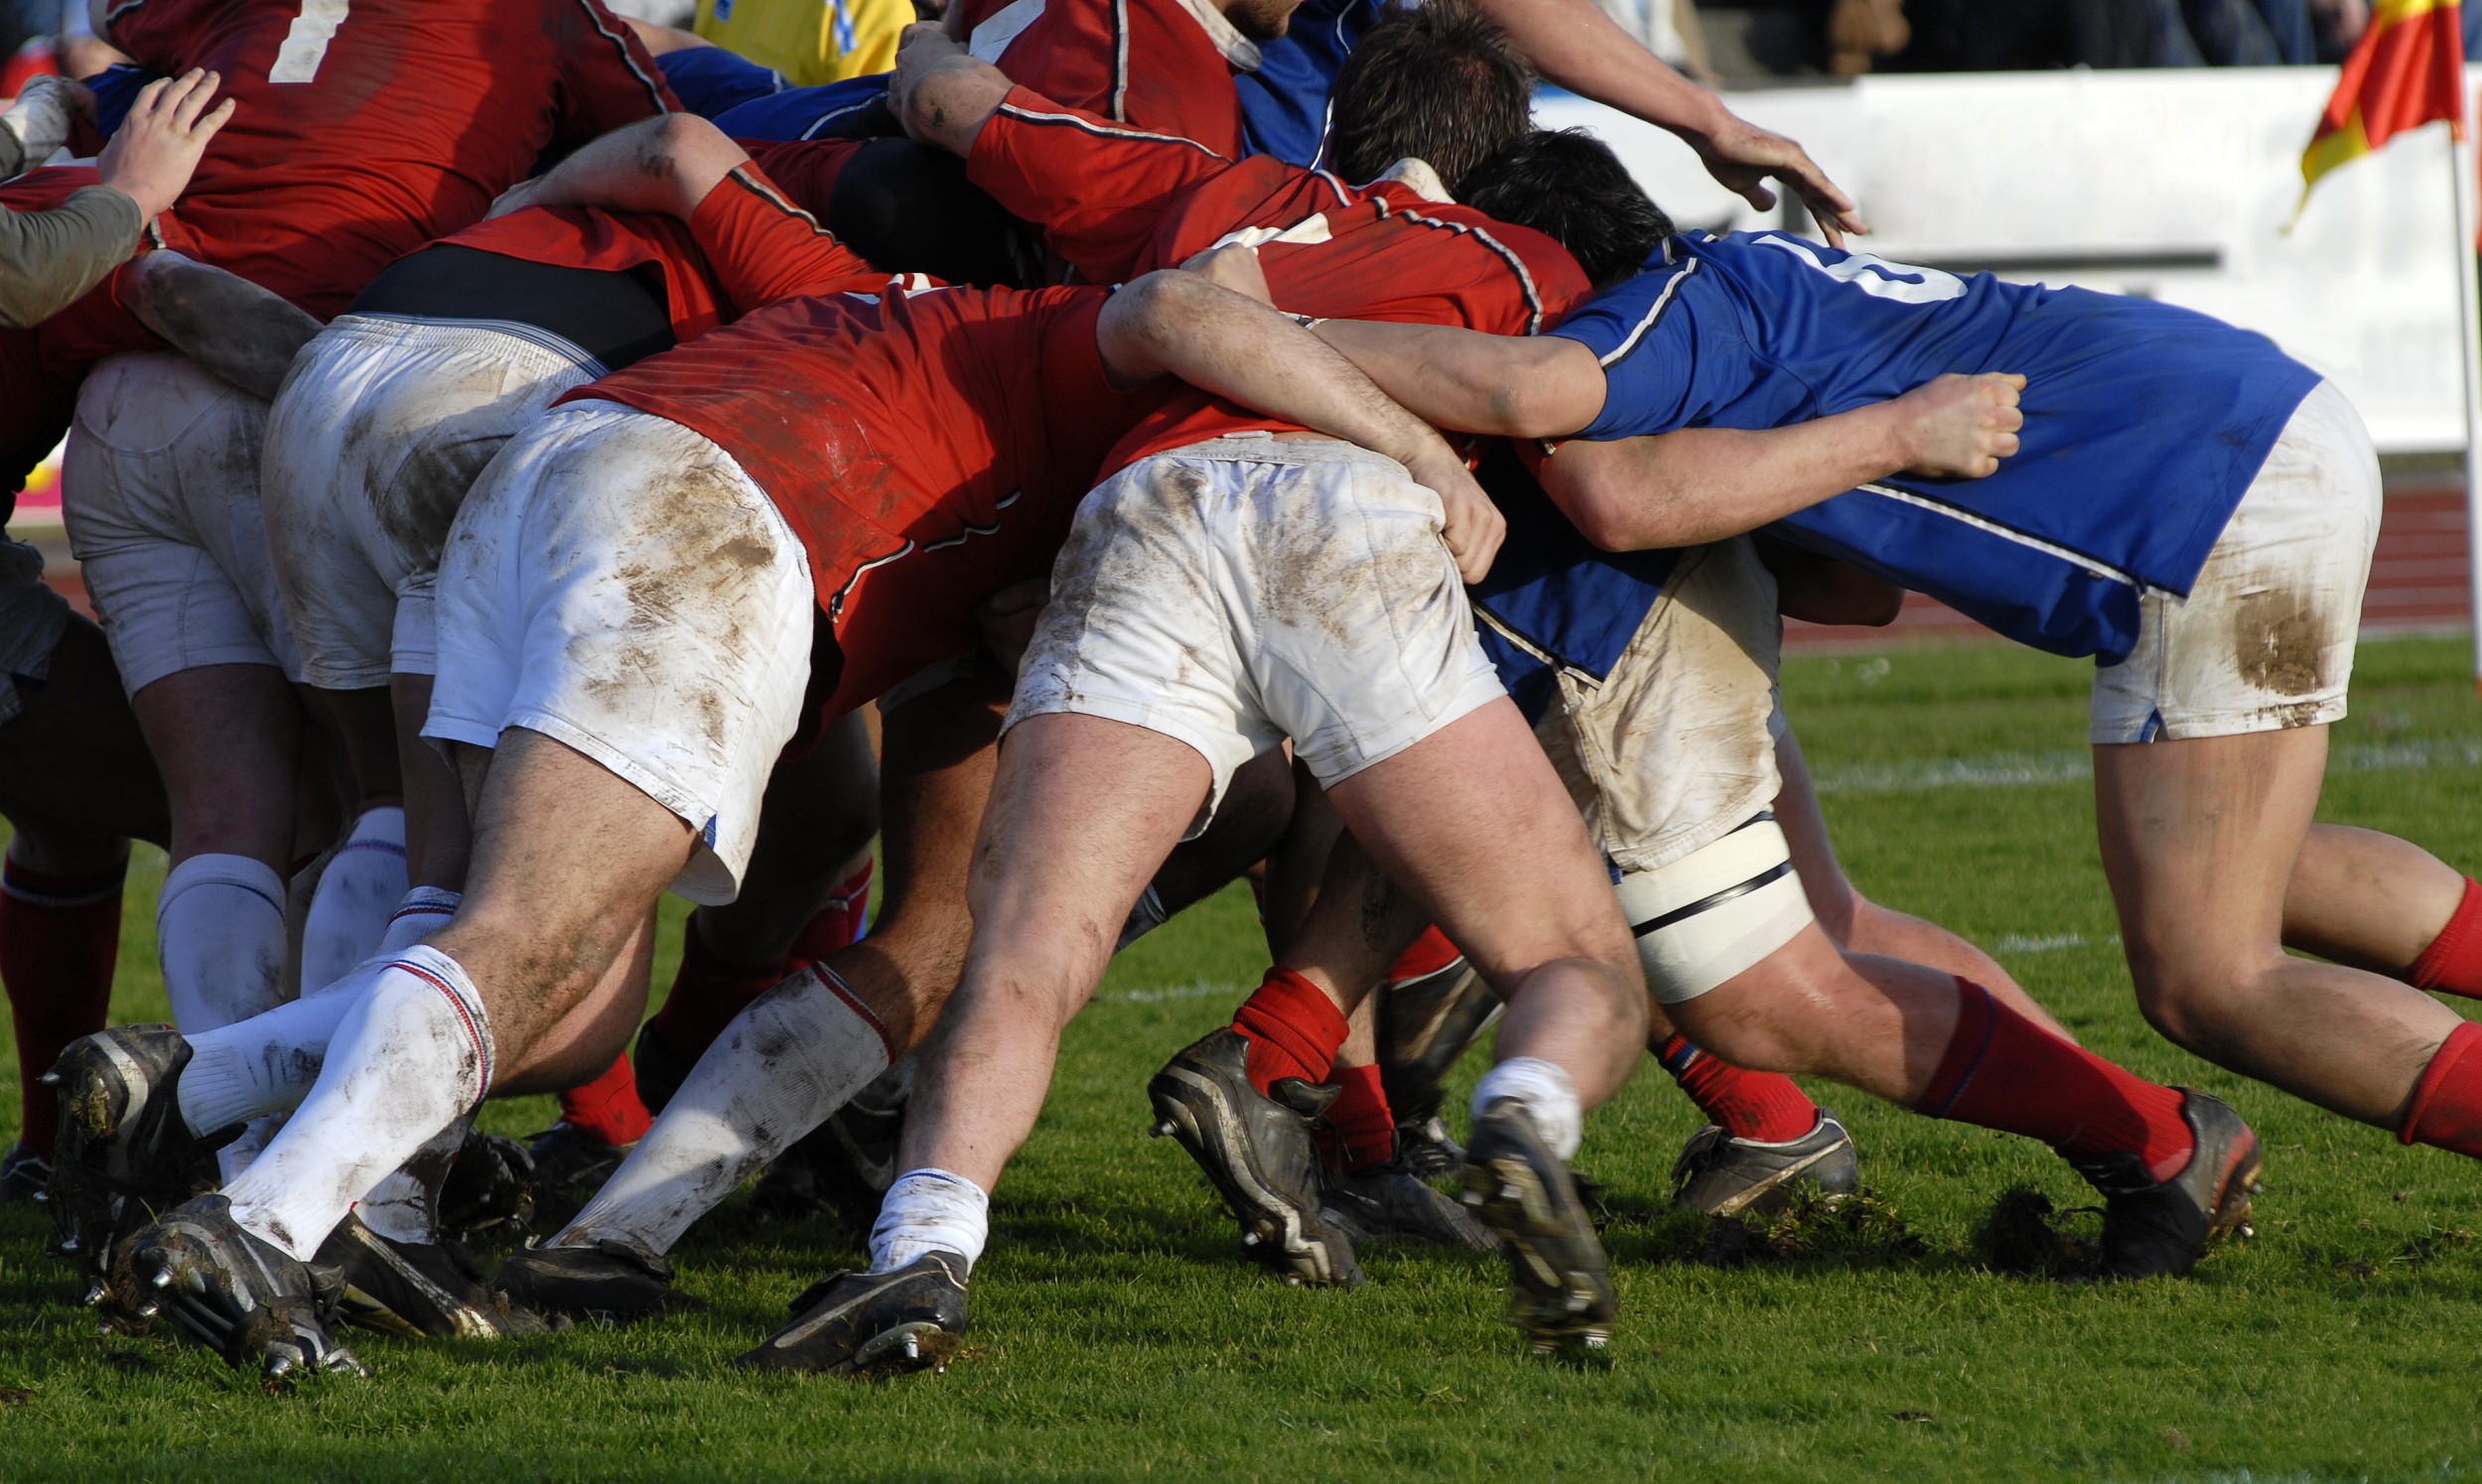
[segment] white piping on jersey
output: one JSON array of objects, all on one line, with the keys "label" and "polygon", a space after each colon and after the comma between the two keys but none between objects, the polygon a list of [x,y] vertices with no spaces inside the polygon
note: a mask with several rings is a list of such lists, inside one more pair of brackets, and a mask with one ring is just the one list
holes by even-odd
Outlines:
[{"label": "white piping on jersey", "polygon": [[816,234],[834,240],[833,235],[810,213],[789,201],[762,179],[754,175],[750,166],[737,166],[728,173],[728,179],[755,194],[774,207],[807,223]]},{"label": "white piping on jersey", "polygon": [[1858,488],[1946,517],[2009,542],[2068,563],[2094,575],[2141,592],[2146,586],[2136,576],[2069,549],[1999,523],[1962,508],[1903,489],[1876,483],[1864,483]]},{"label": "white piping on jersey", "polygon": [[1211,251],[1230,245],[1238,245],[1254,248],[1271,243],[1313,245],[1332,241],[1333,233],[1325,212],[1317,212],[1286,228],[1260,226],[1237,229],[1217,239],[1204,250]]},{"label": "white piping on jersey", "polygon": [[1042,112],[1003,103],[997,111],[1031,123],[1043,124],[1065,124],[1100,137],[1129,139],[1183,144],[1217,159],[1225,158],[1208,146],[1182,136],[1124,127],[1111,127],[1074,114]]},{"label": "white piping on jersey", "polygon": [[589,0],[578,0],[599,33],[612,42],[620,53],[624,63],[647,88],[655,106],[655,113],[663,114],[671,111],[665,102],[663,84],[639,67],[624,35],[605,25],[603,10]]},{"label": "white piping on jersey", "polygon": [[1518,278],[1528,309],[1525,335],[1539,334],[1545,315],[1545,310],[1530,272],[1520,257],[1486,230],[1468,223],[1449,222],[1418,211],[1408,210],[1400,213],[1406,220],[1474,237],[1505,261]]},{"label": "white piping on jersey", "polygon": [[1241,71],[1256,71],[1263,60],[1261,50],[1237,30],[1220,10],[1202,0],[1180,0],[1180,4],[1197,22],[1228,65]]},{"label": "white piping on jersey", "polygon": [[913,553],[917,548],[913,540],[905,539],[899,549],[888,556],[866,562],[860,565],[848,581],[832,598],[827,610],[832,626],[841,620],[841,611],[845,602],[868,572],[899,560]]},{"label": "white piping on jersey", "polygon": [[[891,277],[887,292],[907,298],[926,293],[942,291],[952,286],[933,280],[929,275],[917,272]],[[879,304],[883,302],[883,294],[849,290],[843,292],[842,297],[868,304]]]},{"label": "white piping on jersey", "polygon": [[303,0],[266,75],[271,84],[304,84],[312,82],[336,33],[348,16],[349,0]]},{"label": "white piping on jersey", "polygon": [[[123,0],[121,3],[108,9],[103,18],[106,31],[121,17],[143,6],[147,0]],[[102,39],[109,41],[108,37]]]},{"label": "white piping on jersey", "polygon": [[[1631,352],[1656,323],[1670,302],[1681,283],[1698,269],[1701,260],[1693,258],[1666,285],[1646,314],[1614,350],[1598,359],[1598,365],[1607,368]],[[1665,244],[1666,263],[1671,263],[1671,241],[1667,238]]]},{"label": "white piping on jersey", "polygon": [[1001,55],[1016,38],[1043,15],[1047,0],[1013,0],[1010,4],[990,16],[974,29],[969,40],[968,53],[979,61],[996,66]]},{"label": "white piping on jersey", "polygon": [[[956,536],[924,545],[920,550],[927,552],[948,549],[964,545],[970,538],[998,534],[1003,523],[996,519],[989,526],[978,526],[968,522],[963,523],[960,531]],[[1004,510],[1014,505],[1022,496],[1023,490],[1014,490],[996,502],[995,510]]]},{"label": "white piping on jersey", "polygon": [[862,111],[885,101],[884,96],[846,105],[822,115],[804,130],[799,137],[802,141],[814,140],[822,130],[838,119]]},{"label": "white piping on jersey", "polygon": [[1110,115],[1116,121],[1127,122],[1125,105],[1129,78],[1129,32],[1127,0],[1114,0],[1113,9],[1115,36],[1114,83]]},{"label": "white piping on jersey", "polygon": [[1568,676],[1589,688],[1599,690],[1603,683],[1601,678],[1558,657],[1517,630],[1479,602],[1472,604],[1472,609],[1479,619],[1511,644],[1548,667]]}]

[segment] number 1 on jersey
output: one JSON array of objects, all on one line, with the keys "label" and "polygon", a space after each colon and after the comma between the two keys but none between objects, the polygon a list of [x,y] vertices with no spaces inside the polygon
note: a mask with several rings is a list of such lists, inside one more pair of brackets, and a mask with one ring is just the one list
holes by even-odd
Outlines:
[{"label": "number 1 on jersey", "polygon": [[1770,233],[1757,239],[1757,244],[1783,249],[1817,271],[1876,297],[1910,304],[1927,304],[1960,298],[1965,292],[1964,279],[1942,270],[1894,262],[1866,253],[1851,253],[1836,263],[1825,262],[1807,244]]},{"label": "number 1 on jersey", "polygon": [[313,82],[336,32],[347,16],[350,0],[305,0],[290,28],[268,74],[271,83],[306,83]]}]

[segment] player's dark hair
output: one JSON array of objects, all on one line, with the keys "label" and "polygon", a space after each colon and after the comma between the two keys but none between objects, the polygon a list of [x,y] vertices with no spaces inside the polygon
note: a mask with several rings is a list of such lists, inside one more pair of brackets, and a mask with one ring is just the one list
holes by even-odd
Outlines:
[{"label": "player's dark hair", "polygon": [[1507,145],[1470,171],[1458,196],[1461,202],[1493,218],[1538,230],[1566,247],[1597,289],[1630,277],[1676,228],[1670,219],[1645,194],[1607,145],[1582,129],[1534,131]]},{"label": "player's dark hair", "polygon": [[1460,0],[1430,0],[1412,6],[1393,0],[1346,61],[1334,83],[1325,164],[1348,182],[1359,186],[1376,179],[1402,158],[1419,158],[1431,165],[1450,194],[1461,198],[1462,177],[1499,147],[1529,130],[1534,70],[1503,30]]}]

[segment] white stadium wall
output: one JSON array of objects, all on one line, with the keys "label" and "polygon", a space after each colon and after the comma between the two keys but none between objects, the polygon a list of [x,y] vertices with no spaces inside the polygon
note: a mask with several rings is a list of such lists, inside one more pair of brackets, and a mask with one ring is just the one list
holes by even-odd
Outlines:
[{"label": "white stadium wall", "polygon": [[[2327,176],[2292,233],[2282,232],[2300,197],[2299,155],[2337,78],[2333,67],[1868,76],[1844,85],[1733,92],[1728,101],[1742,116],[1796,138],[1856,197],[1874,229],[1862,250],[1941,268],[2145,295],[2261,331],[2337,382],[2362,410],[2383,453],[2438,452],[2462,448],[2449,146],[2445,129],[2434,124]],[[1710,180],[1687,149],[1657,129],[1568,94],[1547,93],[1536,112],[1546,127],[1587,126],[1609,143],[1681,225],[1716,230],[1786,225],[1782,212],[1758,213]]]}]

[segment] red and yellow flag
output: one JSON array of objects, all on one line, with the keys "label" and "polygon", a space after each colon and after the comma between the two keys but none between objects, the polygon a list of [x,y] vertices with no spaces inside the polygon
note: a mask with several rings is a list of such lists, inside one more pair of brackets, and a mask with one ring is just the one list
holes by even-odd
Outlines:
[{"label": "red and yellow flag", "polygon": [[2446,119],[2458,139],[2463,137],[2462,32],[2458,0],[2376,0],[2367,30],[2344,63],[2339,83],[2301,160],[2305,194],[2329,170],[2384,146],[2392,137],[2434,120]]}]

